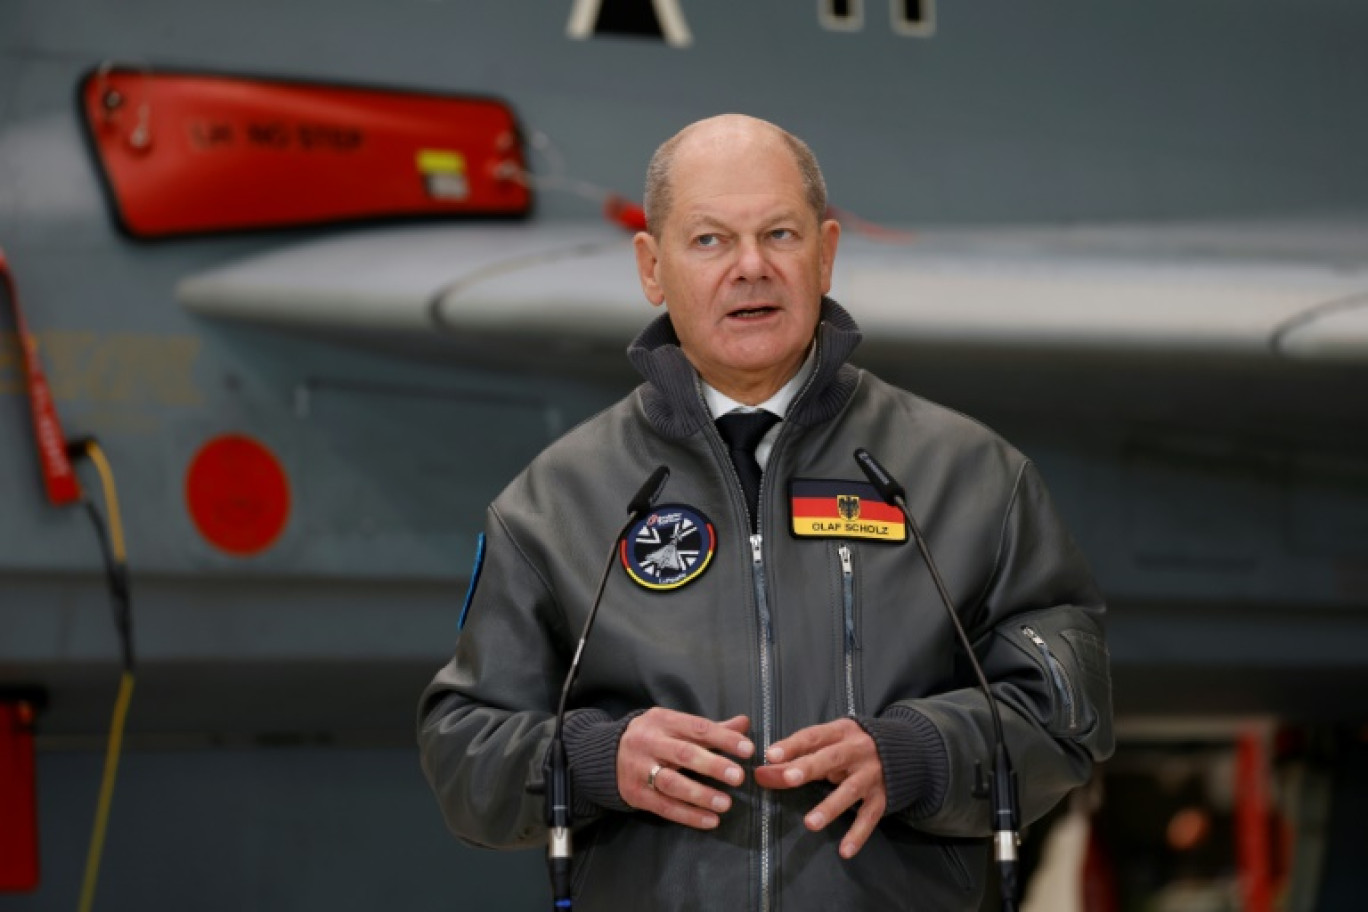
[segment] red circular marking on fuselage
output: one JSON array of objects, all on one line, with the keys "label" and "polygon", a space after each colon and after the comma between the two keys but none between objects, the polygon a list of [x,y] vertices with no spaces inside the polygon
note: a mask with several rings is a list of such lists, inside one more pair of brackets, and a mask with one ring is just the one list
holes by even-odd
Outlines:
[{"label": "red circular marking on fuselage", "polygon": [[215,548],[238,557],[251,557],[267,549],[281,536],[288,521],[291,504],[289,481],[278,459],[260,442],[242,434],[227,434],[212,439],[203,445],[192,459],[185,480],[185,494],[188,511],[199,533]]}]

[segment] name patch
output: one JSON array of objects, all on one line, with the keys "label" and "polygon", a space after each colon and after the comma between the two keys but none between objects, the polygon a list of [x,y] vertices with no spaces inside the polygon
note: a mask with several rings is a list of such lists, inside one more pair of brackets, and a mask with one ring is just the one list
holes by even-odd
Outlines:
[{"label": "name patch", "polygon": [[790,483],[791,532],[794,536],[802,538],[849,538],[901,544],[907,540],[906,519],[898,508],[883,501],[874,487],[866,482],[820,479],[792,479]]},{"label": "name patch", "polygon": [[641,586],[656,591],[677,589],[697,579],[707,569],[716,550],[716,534],[712,523],[700,512],[689,506],[673,504],[659,506],[632,526],[622,540],[620,546],[621,561],[628,575]]}]

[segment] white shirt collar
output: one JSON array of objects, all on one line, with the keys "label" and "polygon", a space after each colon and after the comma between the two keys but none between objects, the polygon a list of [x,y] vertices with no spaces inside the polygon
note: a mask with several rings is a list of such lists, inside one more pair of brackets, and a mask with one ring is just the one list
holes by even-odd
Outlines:
[{"label": "white shirt collar", "polygon": [[785,418],[792,403],[815,369],[815,357],[816,345],[812,344],[809,348],[806,358],[798,370],[772,397],[756,406],[748,406],[737,402],[714,388],[705,381],[701,381],[705,400],[713,420],[732,411],[752,412],[765,409],[781,418]]}]

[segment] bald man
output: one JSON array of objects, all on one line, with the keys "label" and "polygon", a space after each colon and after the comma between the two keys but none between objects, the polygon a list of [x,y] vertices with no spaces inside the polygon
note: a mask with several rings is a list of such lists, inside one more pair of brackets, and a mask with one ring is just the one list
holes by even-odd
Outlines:
[{"label": "bald man", "polygon": [[952,627],[900,518],[861,477],[850,453],[865,446],[913,490],[909,498],[997,695],[1028,821],[1082,782],[1111,749],[1110,691],[1099,593],[1029,460],[977,423],[891,386],[846,362],[861,337],[852,316],[828,297],[841,228],[826,217],[826,185],[809,147],[771,123],[730,114],[693,124],[663,144],[649,164],[645,199],[648,229],[633,240],[644,297],[666,311],[642,331],[627,353],[646,381],[631,394],[547,448],[492,504],[455,655],[423,694],[418,714],[423,765],[453,833],[475,845],[514,849],[546,842],[540,783],[561,682],[592,601],[605,545],[618,530],[625,495],[658,464],[672,468],[666,499],[628,531],[572,696],[564,730],[576,801],[575,904],[586,910],[974,910],[982,893],[991,815],[974,788],[976,763],[990,764],[989,711],[957,653]]}]

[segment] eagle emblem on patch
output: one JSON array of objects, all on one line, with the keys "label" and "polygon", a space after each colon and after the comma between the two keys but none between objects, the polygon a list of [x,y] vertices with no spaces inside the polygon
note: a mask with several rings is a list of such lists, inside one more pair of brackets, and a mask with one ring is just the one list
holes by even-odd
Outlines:
[{"label": "eagle emblem on patch", "polygon": [[842,495],[837,498],[838,511],[841,517],[846,520],[854,520],[859,518],[860,514],[860,497],[852,495]]},{"label": "eagle emblem on patch", "polygon": [[716,550],[716,533],[713,525],[700,511],[686,505],[672,504],[656,507],[632,526],[620,542],[621,561],[628,575],[639,585],[657,591],[677,589],[695,580],[707,569]]}]

